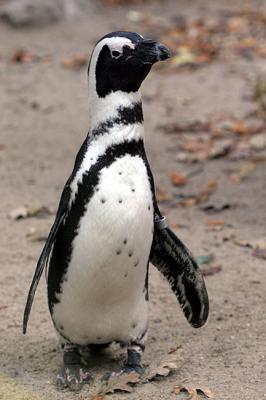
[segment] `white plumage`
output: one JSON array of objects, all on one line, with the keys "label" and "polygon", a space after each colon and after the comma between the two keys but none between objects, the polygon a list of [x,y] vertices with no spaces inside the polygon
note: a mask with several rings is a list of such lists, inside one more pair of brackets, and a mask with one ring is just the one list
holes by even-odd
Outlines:
[{"label": "white plumage", "polygon": [[[126,155],[118,159],[107,168],[102,169],[98,185],[79,224],[79,234],[74,238],[72,257],[58,296],[59,303],[54,304],[53,319],[59,331],[73,342],[82,345],[88,343],[104,343],[114,341],[128,342],[137,338],[144,332],[147,326],[147,312],[148,304],[145,298],[144,286],[147,269],[147,263],[153,235],[153,209],[152,196],[146,168],[143,159],[139,156]],[[88,152],[77,176],[81,176],[89,167],[88,160],[95,149],[103,150],[103,137],[99,137]],[[142,134],[142,126],[133,129],[135,138]],[[120,129],[121,139],[129,134]],[[105,141],[106,145],[110,140],[110,131],[106,136]],[[72,188],[77,188],[76,181]]]}]

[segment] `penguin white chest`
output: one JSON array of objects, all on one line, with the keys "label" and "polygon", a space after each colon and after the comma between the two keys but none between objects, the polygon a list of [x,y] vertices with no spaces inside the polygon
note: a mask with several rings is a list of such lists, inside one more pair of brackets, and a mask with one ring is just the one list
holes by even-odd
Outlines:
[{"label": "penguin white chest", "polygon": [[135,339],[144,332],[147,327],[147,312],[148,304],[145,298],[145,291],[144,287],[150,250],[153,236],[153,209],[152,194],[145,164],[140,156],[125,155],[100,171],[98,183],[82,217],[80,221],[74,241],[72,255],[64,281],[61,286],[61,292],[58,296],[59,302],[54,305],[53,318],[57,327],[63,327],[62,333],[73,342],[80,344],[97,343],[103,343],[116,340],[126,342]]}]

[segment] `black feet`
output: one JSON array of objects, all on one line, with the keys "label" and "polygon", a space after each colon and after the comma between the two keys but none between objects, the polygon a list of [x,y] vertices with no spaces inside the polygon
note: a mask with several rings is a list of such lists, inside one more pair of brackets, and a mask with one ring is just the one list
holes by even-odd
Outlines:
[{"label": "black feet", "polygon": [[57,389],[62,390],[67,389],[68,387],[69,390],[77,392],[81,390],[84,384],[88,384],[89,383],[93,380],[93,376],[92,375],[87,368],[81,365],[77,364],[77,365],[66,366],[62,368],[58,374],[56,379],[56,383]]},{"label": "black feet", "polygon": [[64,366],[59,372],[56,379],[56,385],[59,390],[63,390],[67,388],[72,391],[79,392],[84,385],[89,383],[94,379],[88,368],[82,364],[81,357],[77,348],[69,346],[65,346],[64,351]]},{"label": "black feet", "polygon": [[108,381],[110,378],[124,374],[128,374],[134,372],[140,375],[144,374],[144,369],[141,363],[141,358],[145,347],[135,343],[131,344],[128,348],[128,358],[126,363],[124,367],[120,370],[106,373],[102,378],[103,381]]}]

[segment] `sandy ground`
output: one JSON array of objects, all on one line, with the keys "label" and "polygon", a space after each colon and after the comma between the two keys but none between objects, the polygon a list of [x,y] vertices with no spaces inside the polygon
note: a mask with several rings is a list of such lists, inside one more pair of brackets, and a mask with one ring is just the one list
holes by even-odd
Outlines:
[{"label": "sandy ground", "polygon": [[[0,219],[1,223],[0,254],[1,259],[0,280],[1,295],[0,302],[0,399],[50,399],[57,400],[90,399],[90,392],[88,386],[79,394],[57,392],[53,384],[54,377],[61,364],[61,355],[47,309],[44,278],[38,290],[31,316],[27,336],[22,335],[22,315],[28,288],[43,243],[31,241],[27,236],[32,228],[47,232],[53,220],[53,216],[12,221],[7,217],[10,211],[24,204],[41,204],[55,210],[63,185],[71,170],[74,157],[88,129],[86,69],[75,71],[62,68],[61,60],[71,55],[91,51],[94,41],[105,33],[119,28],[139,30],[138,26],[126,19],[128,8],[104,8],[95,17],[74,22],[65,22],[48,28],[16,31],[0,25],[1,48],[0,71],[0,166],[1,198]],[[229,181],[225,172],[226,168],[236,167],[239,162],[223,158],[203,163],[201,172],[191,178],[187,191],[196,193],[211,179],[216,179],[218,186],[211,199],[212,203],[236,203],[236,208],[224,211],[213,218],[224,220],[229,227],[216,231],[207,229],[206,221],[210,218],[196,207],[184,208],[161,205],[171,224],[178,224],[177,233],[196,255],[214,253],[214,264],[223,266],[221,272],[206,278],[211,307],[208,325],[196,331],[188,325],[167,285],[155,270],[151,268],[150,291],[150,332],[144,360],[146,365],[158,362],[167,356],[170,349],[181,346],[175,354],[179,368],[174,374],[162,380],[138,386],[133,393],[110,395],[115,399],[185,399],[187,394],[173,395],[174,386],[182,383],[196,387],[205,386],[213,392],[216,400],[259,400],[266,397],[266,322],[265,315],[266,293],[265,288],[266,274],[265,261],[253,257],[251,249],[240,247],[224,238],[229,231],[240,239],[253,239],[265,236],[265,205],[266,191],[265,164],[259,164],[245,180],[235,185]],[[196,167],[176,162],[175,136],[165,134],[159,126],[185,118],[202,119],[214,112],[232,112],[240,118],[256,106],[247,96],[247,76],[265,71],[265,62],[240,60],[229,63],[215,63],[187,74],[152,72],[143,87],[147,151],[158,187],[169,192],[173,190],[168,176],[170,171],[192,172]],[[189,15],[212,15],[239,5],[231,2],[182,1],[166,3],[146,6],[146,10],[157,15],[171,13]],[[8,61],[18,47],[24,47],[37,53],[51,55],[51,60],[46,63],[13,64]],[[124,360],[124,353],[117,349],[95,359],[93,370],[97,378]],[[254,8],[262,7],[263,2],[252,2]]]}]

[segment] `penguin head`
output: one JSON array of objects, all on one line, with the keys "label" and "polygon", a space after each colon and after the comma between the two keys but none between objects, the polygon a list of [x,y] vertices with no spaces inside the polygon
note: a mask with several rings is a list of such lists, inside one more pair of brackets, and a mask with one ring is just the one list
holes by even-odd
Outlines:
[{"label": "penguin head", "polygon": [[111,32],[99,40],[96,45],[92,54],[88,70],[89,80],[89,86],[94,85],[98,97],[103,98],[114,92],[120,91],[129,93],[138,91],[143,81],[148,74],[153,64],[159,61],[168,59],[171,55],[169,49],[163,45],[153,40],[144,38],[139,34],[131,32],[119,32]]}]

